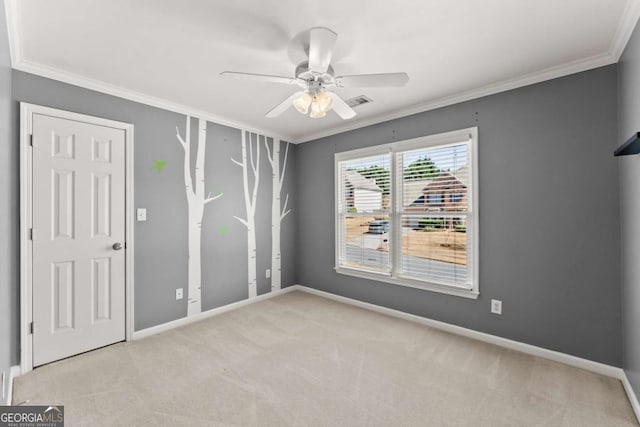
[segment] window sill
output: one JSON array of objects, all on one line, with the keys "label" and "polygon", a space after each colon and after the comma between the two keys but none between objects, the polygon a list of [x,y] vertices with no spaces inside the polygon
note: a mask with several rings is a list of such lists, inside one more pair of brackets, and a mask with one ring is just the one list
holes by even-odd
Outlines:
[{"label": "window sill", "polygon": [[414,281],[409,279],[392,277],[388,275],[372,273],[366,271],[341,267],[335,267],[334,269],[337,273],[355,277],[378,281],[392,284],[435,292],[462,297],[472,299],[477,299],[480,294],[477,290],[461,288],[433,283]]}]

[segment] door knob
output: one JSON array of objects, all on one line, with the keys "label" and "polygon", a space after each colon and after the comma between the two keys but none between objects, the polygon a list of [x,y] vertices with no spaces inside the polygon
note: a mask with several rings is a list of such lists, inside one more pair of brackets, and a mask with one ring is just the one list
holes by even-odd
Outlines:
[{"label": "door knob", "polygon": [[112,245],[113,250],[121,250],[122,248],[122,244],[118,242],[117,242]]}]

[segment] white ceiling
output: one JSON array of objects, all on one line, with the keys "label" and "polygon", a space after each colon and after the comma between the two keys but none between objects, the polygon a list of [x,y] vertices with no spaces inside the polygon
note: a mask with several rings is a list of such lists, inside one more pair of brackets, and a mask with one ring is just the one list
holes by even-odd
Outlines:
[{"label": "white ceiling", "polygon": [[[400,116],[616,62],[638,17],[638,0],[477,0],[455,1],[431,0],[322,0],[6,0],[14,69],[16,68],[179,111],[203,115],[219,122],[239,126],[299,142]],[[337,75],[406,71],[411,79],[404,88],[372,89],[336,89],[344,99],[363,94],[373,99],[374,103],[357,108],[357,117],[344,122],[331,112],[323,119],[310,119],[291,109],[276,119],[265,118],[263,114],[298,89],[292,86],[226,79],[218,75],[223,70],[293,76],[295,65],[304,59],[305,31],[314,26],[326,26],[339,34],[332,64]]]}]

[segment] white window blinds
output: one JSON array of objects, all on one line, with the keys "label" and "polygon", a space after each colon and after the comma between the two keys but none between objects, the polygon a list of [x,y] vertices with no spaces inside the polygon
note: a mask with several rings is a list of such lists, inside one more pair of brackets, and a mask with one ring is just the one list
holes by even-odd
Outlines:
[{"label": "white window blinds", "polygon": [[449,288],[477,292],[477,212],[475,208],[477,200],[474,188],[476,128],[469,129],[336,154],[336,267],[339,272],[357,275],[361,271],[368,278],[379,277],[389,282],[438,290]]},{"label": "white window blinds", "polygon": [[398,187],[400,202],[397,207],[397,217],[401,231],[402,246],[398,248],[399,265],[397,267],[398,276],[457,286],[470,287],[471,278],[468,266],[469,262],[468,229],[470,225],[469,216],[469,173],[470,141],[453,144],[408,150],[395,153],[397,174],[402,178]]},{"label": "white window blinds", "polygon": [[340,227],[339,232],[340,239],[339,264],[347,267],[385,273],[390,273],[391,267],[388,248],[389,244],[390,211],[391,161],[390,154],[386,153],[380,155],[358,158],[341,162],[339,166],[339,196],[338,205]]}]

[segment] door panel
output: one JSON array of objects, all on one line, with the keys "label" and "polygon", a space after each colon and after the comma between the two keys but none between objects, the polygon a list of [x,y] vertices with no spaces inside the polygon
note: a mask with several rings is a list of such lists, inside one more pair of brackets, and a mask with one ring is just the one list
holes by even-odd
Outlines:
[{"label": "door panel", "polygon": [[123,130],[39,114],[33,114],[33,317],[34,323],[33,346],[33,364],[36,366],[123,340],[125,336],[125,251],[112,248],[115,243],[125,244],[125,135]]},{"label": "door panel", "polygon": [[64,239],[73,239],[73,223],[75,195],[75,177],[74,171],[64,170],[52,170],[53,180],[53,188],[52,192],[53,206],[52,218],[53,224],[53,234],[52,238],[55,240]]},{"label": "door panel", "polygon": [[111,213],[111,174],[92,174],[92,182],[93,186],[91,194],[93,200],[92,207],[92,237],[110,237]]},{"label": "door panel", "polygon": [[93,314],[92,319],[94,323],[99,321],[111,319],[110,298],[112,292],[111,289],[111,263],[109,258],[92,259],[93,268],[92,275],[92,286]]},{"label": "door panel", "polygon": [[66,329],[73,329],[73,323],[74,311],[73,307],[74,285],[74,261],[58,262],[53,263],[52,280],[52,286],[53,302],[52,306],[53,316],[53,332],[59,332]]}]

